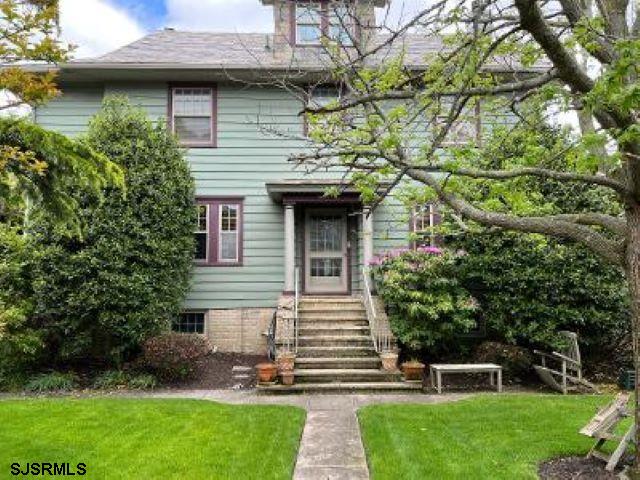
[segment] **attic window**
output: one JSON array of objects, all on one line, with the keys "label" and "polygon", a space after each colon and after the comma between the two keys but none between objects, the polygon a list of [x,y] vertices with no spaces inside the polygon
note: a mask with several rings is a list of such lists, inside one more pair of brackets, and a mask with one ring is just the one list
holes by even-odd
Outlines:
[{"label": "attic window", "polygon": [[176,86],[171,88],[171,107],[170,118],[173,131],[184,145],[194,147],[215,147],[215,88],[211,86]]},{"label": "attic window", "polygon": [[300,4],[296,6],[296,35],[297,43],[303,45],[315,45],[320,44],[323,28],[323,16],[321,3],[310,2],[306,4]]},{"label": "attic window", "polygon": [[353,20],[353,13],[346,2],[338,1],[333,2],[323,1],[310,1],[303,3],[296,3],[293,7],[295,27],[295,44],[300,45],[320,45],[323,37],[327,38],[342,45],[349,46],[353,45],[352,36],[355,31],[355,26]]}]

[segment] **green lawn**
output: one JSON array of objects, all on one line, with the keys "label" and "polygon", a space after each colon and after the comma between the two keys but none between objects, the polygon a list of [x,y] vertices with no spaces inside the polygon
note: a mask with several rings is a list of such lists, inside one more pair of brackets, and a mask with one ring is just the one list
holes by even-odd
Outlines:
[{"label": "green lawn", "polygon": [[0,400],[0,478],[5,478],[12,462],[69,462],[74,465],[81,461],[87,465],[87,478],[121,479],[287,479],[291,478],[305,417],[304,411],[293,407],[267,406],[232,406],[197,400],[75,399],[48,399],[44,400]]},{"label": "green lawn", "polygon": [[537,463],[551,457],[586,453],[594,442],[576,432],[595,414],[596,408],[610,401],[610,396],[504,395],[500,396],[481,396],[455,403],[432,405],[383,405],[366,407],[359,412],[362,434],[373,479],[421,479],[468,479],[537,479]]}]

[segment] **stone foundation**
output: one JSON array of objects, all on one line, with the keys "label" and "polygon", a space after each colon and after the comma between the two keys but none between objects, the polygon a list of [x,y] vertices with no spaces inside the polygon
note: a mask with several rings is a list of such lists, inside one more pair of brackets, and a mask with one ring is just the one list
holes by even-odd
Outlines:
[{"label": "stone foundation", "polygon": [[223,309],[209,310],[206,314],[206,333],[211,343],[217,351],[254,354],[267,354],[267,339],[266,334],[274,312],[274,308],[241,308],[239,309]]}]

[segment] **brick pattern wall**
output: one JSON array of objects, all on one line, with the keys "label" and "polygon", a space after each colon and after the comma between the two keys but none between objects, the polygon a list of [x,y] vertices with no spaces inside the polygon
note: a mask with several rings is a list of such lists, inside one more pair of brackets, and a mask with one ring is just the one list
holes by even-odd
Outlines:
[{"label": "brick pattern wall", "polygon": [[241,308],[239,309],[223,309],[209,310],[206,315],[206,331],[211,344],[221,352],[231,352],[257,354],[267,354],[267,340],[265,334],[268,328],[275,309],[269,308]]}]

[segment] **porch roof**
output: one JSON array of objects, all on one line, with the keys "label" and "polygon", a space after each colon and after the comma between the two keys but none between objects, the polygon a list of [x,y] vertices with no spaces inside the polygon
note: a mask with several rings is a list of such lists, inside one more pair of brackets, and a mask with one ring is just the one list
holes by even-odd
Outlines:
[{"label": "porch roof", "polygon": [[[298,180],[285,180],[277,182],[270,182],[265,184],[267,192],[272,200],[277,203],[344,203],[361,204],[359,192],[351,185],[347,182],[337,179],[312,179]],[[342,194],[337,197],[328,197],[324,195],[326,189],[332,187],[340,187]]]}]

